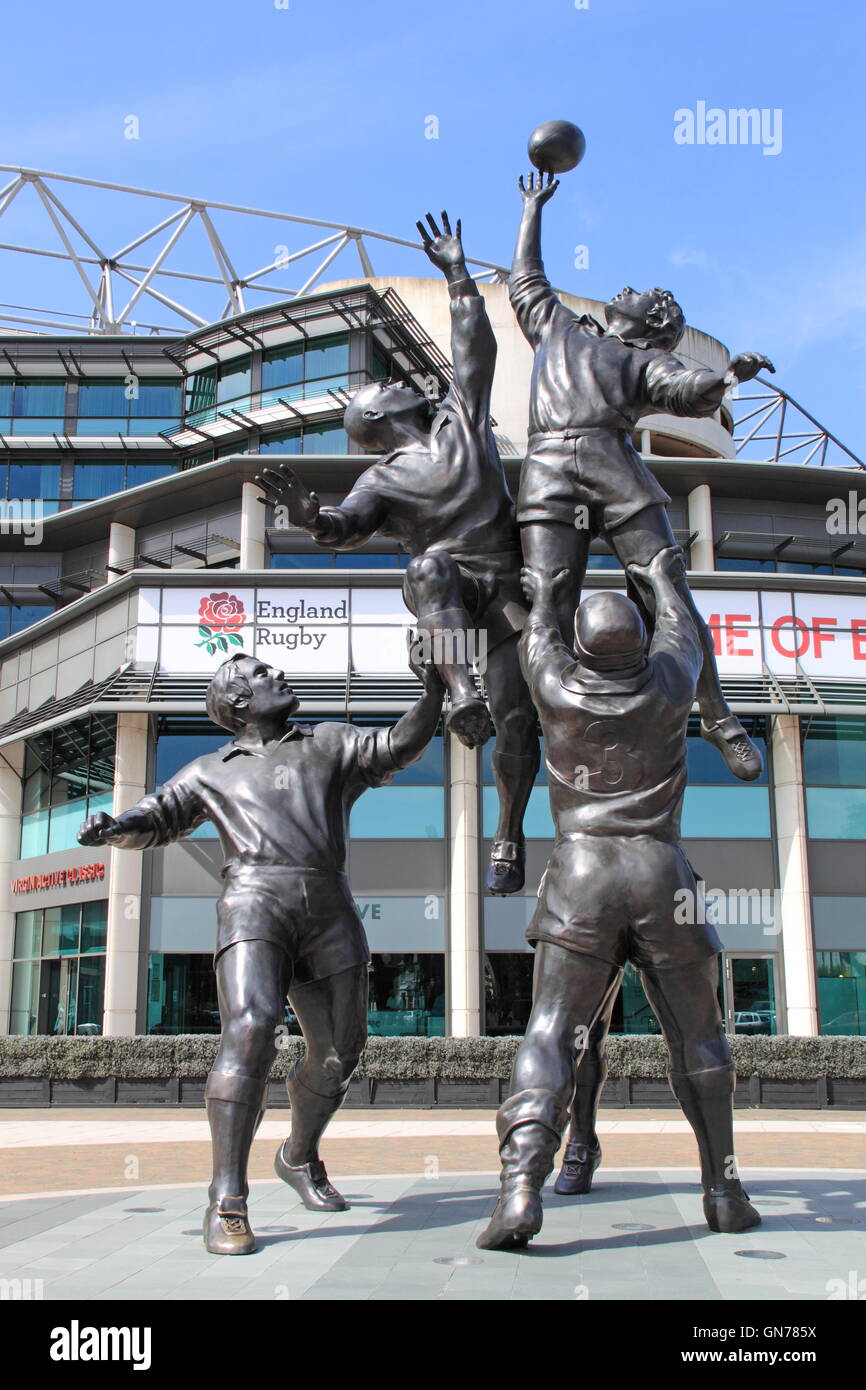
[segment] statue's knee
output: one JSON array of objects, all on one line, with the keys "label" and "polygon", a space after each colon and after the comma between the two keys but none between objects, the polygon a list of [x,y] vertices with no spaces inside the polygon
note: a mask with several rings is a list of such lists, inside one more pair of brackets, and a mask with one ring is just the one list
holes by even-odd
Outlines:
[{"label": "statue's knee", "polygon": [[406,574],[408,582],[413,589],[424,591],[439,586],[450,577],[454,566],[449,557],[443,553],[434,552],[414,557],[408,564]]}]

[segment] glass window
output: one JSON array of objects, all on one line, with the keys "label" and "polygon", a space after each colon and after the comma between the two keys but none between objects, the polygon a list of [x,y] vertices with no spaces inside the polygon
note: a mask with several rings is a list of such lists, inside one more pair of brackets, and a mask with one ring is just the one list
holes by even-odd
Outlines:
[{"label": "glass window", "polygon": [[444,955],[437,953],[415,953],[411,954],[373,954],[369,971],[369,1000],[368,1029],[371,1036],[413,1035],[418,1036],[445,1036],[445,970]]},{"label": "glass window", "polygon": [[38,1024],[41,962],[37,960],[18,961],[13,965],[12,986],[9,1030],[11,1034],[28,1036],[37,1034]]},{"label": "glass window", "polygon": [[41,956],[42,914],[41,910],[16,913],[15,919],[14,958],[32,958]]},{"label": "glass window", "polygon": [[171,475],[178,471],[174,466],[157,464],[128,464],[126,470],[126,487],[131,488]]},{"label": "glass window", "polygon": [[47,852],[48,844],[49,812],[45,810],[22,818],[20,857],[27,858],[43,855]]},{"label": "glass window", "polygon": [[352,809],[350,823],[353,838],[384,839],[411,839],[438,838],[444,836],[445,822],[445,804],[444,791],[441,787],[400,785],[377,788],[366,791]]},{"label": "glass window", "polygon": [[79,940],[81,909],[80,903],[44,909],[42,956],[78,954]]},{"label": "glass window", "polygon": [[272,392],[276,395],[280,394],[278,388],[291,386],[300,383],[303,378],[304,346],[302,341],[298,343],[288,343],[266,351],[263,355],[262,366],[262,388],[264,392]]},{"label": "glass window", "polygon": [[866,1036],[866,952],[818,951],[816,955],[820,1030],[821,1034],[835,1036]]},{"label": "glass window", "polygon": [[97,416],[112,417],[119,416],[126,417],[129,412],[129,402],[126,396],[126,385],[123,380],[113,379],[112,380],[94,381],[90,380],[80,385],[78,392],[78,415],[88,417]]},{"label": "glass window", "polygon": [[6,610],[8,617],[8,633],[16,633],[21,631],[55,611],[54,606],[47,605],[27,605],[13,606]]},{"label": "glass window", "polygon": [[107,902],[103,900],[84,903],[82,907],[81,940],[81,953],[86,954],[105,951],[107,935]]},{"label": "glass window", "polygon": [[335,555],[336,568],[361,569],[397,569],[398,555],[393,553],[355,552],[353,553],[339,553]]},{"label": "glass window", "polygon": [[63,416],[56,417],[13,417],[10,434],[15,435],[45,435],[62,434],[66,431]]},{"label": "glass window", "polygon": [[158,727],[156,750],[156,785],[161,786],[185,766],[197,758],[215,751],[229,740],[230,736],[225,730],[217,730],[209,723],[205,724],[200,721],[161,722]]},{"label": "glass window", "polygon": [[8,498],[59,498],[60,488],[60,466],[52,464],[11,464],[8,471]]},{"label": "glass window", "polygon": [[280,569],[329,569],[333,567],[333,554],[329,552],[303,553],[270,553],[269,568]]},{"label": "glass window", "polygon": [[[101,810],[111,811],[115,748],[115,722],[113,716],[92,716],[35,736],[27,741],[22,805],[25,812],[22,817],[21,857],[30,857],[50,851],[77,847],[77,830],[85,817]],[[28,806],[38,806],[38,810],[27,812]]]},{"label": "glass window", "polygon": [[827,787],[854,786],[866,787],[866,718],[818,719],[810,721],[803,742],[803,767],[804,779],[807,784]]},{"label": "glass window", "polygon": [[219,367],[216,398],[218,404],[236,400],[240,397],[249,395],[251,374],[251,357],[248,355],[229,362],[222,362]]},{"label": "glass window", "polygon": [[661,1027],[646,998],[638,973],[629,962],[624,969],[622,987],[612,1011],[610,1033],[619,1035],[642,1034],[660,1034]]},{"label": "glass window", "polygon": [[176,423],[181,407],[181,389],[179,381],[155,380],[139,380],[137,394],[128,401],[129,414],[132,418],[139,417],[168,417]]},{"label": "glass window", "polygon": [[193,374],[187,383],[186,392],[186,410],[189,415],[212,410],[216,403],[217,372],[215,367],[209,367]]},{"label": "glass window", "polygon": [[12,411],[13,415],[25,417],[36,417],[55,416],[59,417],[61,430],[64,411],[65,393],[65,380],[52,379],[34,380],[28,381],[16,381],[14,385]]},{"label": "glass window", "polygon": [[297,454],[301,452],[301,432],[298,428],[264,436],[259,444],[259,453]]},{"label": "glass window", "polygon": [[219,1034],[220,1026],[215,973],[211,954],[151,953],[149,963],[147,1006],[147,1034]]},{"label": "glass window", "polygon": [[436,736],[431,741],[418,761],[399,771],[394,776],[391,786],[400,785],[425,784],[442,785],[444,778],[444,739],[440,736]]},{"label": "glass window", "polygon": [[334,454],[346,453],[348,449],[348,437],[341,425],[324,425],[316,428],[305,427],[303,433],[302,452],[309,454]]},{"label": "glass window", "polygon": [[349,362],[348,335],[341,334],[308,341],[305,354],[305,377],[307,381],[314,381],[320,378],[325,378],[348,374]]},{"label": "glass window", "polygon": [[98,464],[94,463],[80,464],[75,463],[73,471],[73,498],[77,501],[83,501],[99,499],[124,490],[124,464]]},{"label": "glass window", "polygon": [[[524,833],[527,839],[555,839],[555,829],[550,809],[548,790],[546,786],[536,786],[532,789],[524,818]],[[485,838],[492,838],[496,832],[499,813],[499,805],[496,787],[485,785],[482,789],[482,806],[483,834]]]},{"label": "glass window", "polygon": [[[16,960],[13,966],[12,1001],[10,1031],[17,1034],[94,1034],[102,1032],[105,965],[106,955],[98,953],[97,941],[101,935],[103,953],[108,902],[65,904],[60,907],[16,914],[15,952],[37,952],[37,958]],[[79,934],[83,948],[90,954],[78,956]]]},{"label": "glass window", "polygon": [[805,792],[808,832],[811,838],[837,840],[866,839],[866,788],[836,787],[807,787]]},{"label": "glass window", "polygon": [[735,838],[746,839],[767,838],[771,835],[768,788],[753,785],[711,786],[697,784],[687,786],[684,799],[681,831],[683,838]]},{"label": "glass window", "polygon": [[5,416],[11,415],[12,411],[13,389],[14,383],[10,380],[0,381],[0,415]]},{"label": "glass window", "polygon": [[485,1031],[486,1036],[521,1035],[525,1032],[531,1010],[533,969],[535,952],[496,952],[485,953],[484,964]]}]

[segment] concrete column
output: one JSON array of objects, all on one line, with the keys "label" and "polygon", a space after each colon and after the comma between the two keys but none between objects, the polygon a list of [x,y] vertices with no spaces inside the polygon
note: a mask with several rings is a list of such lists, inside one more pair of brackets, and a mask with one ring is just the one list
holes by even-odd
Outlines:
[{"label": "concrete column", "polygon": [[[141,922],[142,852],[111,847],[109,854],[109,879],[105,995],[103,1031],[105,1035],[132,1036],[136,1034]],[[148,717],[145,713],[119,713],[117,717],[117,739],[113,804],[113,814],[117,816],[137,802],[146,792]]]},{"label": "concrete column", "polygon": [[262,494],[259,488],[252,482],[244,482],[242,486],[240,551],[240,570],[261,570],[266,568],[266,509],[259,500]]},{"label": "concrete column", "polygon": [[794,1035],[816,1036],[818,1032],[816,973],[809,878],[801,745],[798,717],[780,714],[772,719],[772,775],[777,837],[785,991],[787,1010],[787,1032]]},{"label": "concrete column", "polygon": [[[136,540],[136,530],[121,523],[112,521],[110,525],[108,556],[108,565],[128,568],[134,559]],[[108,582],[122,577],[109,568],[107,572]]]},{"label": "concrete column", "polygon": [[709,486],[703,483],[691,491],[688,496],[688,527],[690,533],[697,533],[697,537],[690,547],[690,570],[712,572],[715,568],[713,532],[712,500]]},{"label": "concrete column", "polygon": [[19,858],[22,789],[21,776],[23,768],[24,746],[23,742],[0,749],[0,1034],[8,1034],[11,999],[12,963],[14,943],[15,905],[11,889],[11,866]]},{"label": "concrete column", "polygon": [[479,865],[478,757],[476,750],[469,750],[452,734],[450,741],[450,866],[449,912],[450,1035],[461,1037],[478,1035],[480,1031],[481,1009],[481,955]]}]

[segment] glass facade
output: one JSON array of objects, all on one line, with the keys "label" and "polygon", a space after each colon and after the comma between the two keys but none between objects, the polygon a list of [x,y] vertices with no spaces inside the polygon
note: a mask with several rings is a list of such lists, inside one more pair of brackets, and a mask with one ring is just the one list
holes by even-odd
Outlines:
[{"label": "glass facade", "polygon": [[809,837],[821,840],[866,840],[866,719],[813,719],[806,730],[803,743],[803,769]]},{"label": "glass facade", "polygon": [[341,424],[335,422],[316,426],[312,424],[268,434],[262,437],[259,447],[259,453],[300,454],[340,454],[348,452],[348,437]]},{"label": "glass facade", "polygon": [[100,900],[16,913],[13,955],[10,1033],[21,1035],[44,1034],[96,1034],[102,1032],[106,952],[107,900]]},{"label": "glass facade", "polygon": [[866,1036],[866,951],[820,951],[816,952],[820,1033],[824,1035],[839,1036]]},{"label": "glass facade", "polygon": [[51,730],[27,740],[24,767],[20,853],[22,859],[77,847],[76,835],[82,821],[93,813],[112,810],[115,746],[115,722],[113,716],[92,716]]},{"label": "glass facade", "polygon": [[367,790],[351,809],[350,832],[353,839],[399,840],[404,839],[441,839],[445,834],[444,742],[440,736],[433,739],[421,759],[416,763],[396,774],[389,785]]},{"label": "glass facade", "polygon": [[329,390],[347,389],[349,385],[349,355],[348,334],[337,334],[296,343],[290,343],[264,351],[262,358],[261,406],[267,406],[295,400],[326,396]]}]

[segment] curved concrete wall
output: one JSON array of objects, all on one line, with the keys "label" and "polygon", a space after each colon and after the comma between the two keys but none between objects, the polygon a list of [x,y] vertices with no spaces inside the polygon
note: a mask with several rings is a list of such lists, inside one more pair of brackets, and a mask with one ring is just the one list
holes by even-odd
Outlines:
[{"label": "curved concrete wall", "polygon": [[[507,285],[480,284],[499,347],[492,406],[499,438],[510,440],[516,453],[523,454],[526,445],[529,383],[533,355],[519,328],[509,302]],[[444,280],[418,277],[370,277],[368,282],[376,291],[393,288],[444,354],[450,358],[450,321],[447,290]],[[717,420],[676,419],[665,415],[652,415],[641,422],[642,427],[688,445],[684,452],[726,457],[734,456],[731,436]],[[722,370],[729,360],[725,346],[707,334],[688,327],[677,353],[686,364]],[[563,293],[562,300],[577,313],[588,313],[603,323],[603,302]],[[339,290],[358,281],[341,280],[322,285],[320,290]]]}]

